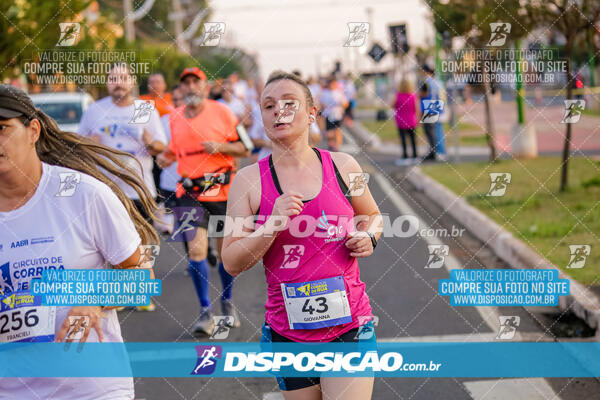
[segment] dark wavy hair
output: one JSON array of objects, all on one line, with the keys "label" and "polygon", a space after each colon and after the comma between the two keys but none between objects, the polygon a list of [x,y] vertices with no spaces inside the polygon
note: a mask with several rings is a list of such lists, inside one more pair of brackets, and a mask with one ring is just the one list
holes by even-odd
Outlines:
[{"label": "dark wavy hair", "polygon": [[37,155],[42,162],[72,169],[91,176],[108,185],[117,196],[126,209],[140,236],[143,244],[159,244],[159,237],[151,224],[144,219],[133,203],[111,179],[110,175],[118,177],[135,190],[145,211],[154,218],[157,205],[150,192],[140,176],[126,163],[127,157],[131,157],[139,166],[139,161],[128,153],[114,149],[77,134],[60,130],[55,120],[36,107],[28,96],[21,90],[11,87],[9,93],[33,112],[18,117],[25,126],[29,126],[33,119],[37,119],[41,126],[40,136],[35,146]]}]

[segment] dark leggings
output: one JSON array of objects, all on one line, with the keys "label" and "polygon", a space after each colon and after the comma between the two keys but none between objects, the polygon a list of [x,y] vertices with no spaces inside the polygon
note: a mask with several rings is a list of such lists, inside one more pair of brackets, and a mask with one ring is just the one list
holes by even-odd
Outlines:
[{"label": "dark leggings", "polygon": [[403,158],[408,158],[407,152],[406,141],[406,137],[407,135],[411,143],[412,151],[412,157],[416,159],[417,155],[415,140],[415,128],[398,128],[399,135],[401,140],[403,153]]},{"label": "dark leggings", "polygon": [[422,125],[425,134],[430,146],[429,154],[425,157],[427,158],[434,159],[436,155],[436,140],[435,123],[423,123]]}]

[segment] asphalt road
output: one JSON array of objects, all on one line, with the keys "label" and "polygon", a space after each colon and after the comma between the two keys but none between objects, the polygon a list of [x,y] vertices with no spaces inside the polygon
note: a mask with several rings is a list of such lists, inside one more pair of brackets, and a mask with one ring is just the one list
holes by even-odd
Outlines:
[{"label": "asphalt road", "polygon": [[[555,340],[551,327],[557,325],[556,317],[548,313],[516,307],[498,309],[490,307],[451,307],[447,298],[437,295],[438,279],[448,278],[448,268],[504,268],[496,257],[465,232],[461,238],[433,237],[386,238],[381,240],[373,256],[359,260],[362,280],[366,283],[374,315],[380,317],[376,332],[378,340],[451,341],[489,341],[494,339],[499,327],[498,315],[517,315],[521,317],[517,340]],[[373,399],[566,399],[600,399],[600,383],[594,379],[567,378],[563,379],[526,378],[518,379],[406,378],[377,378],[375,382]],[[119,314],[125,341],[155,341],[178,342],[208,341],[193,337],[190,331],[200,309],[190,278],[185,273],[187,262],[182,244],[163,242],[154,270],[163,283],[163,294],[154,300],[158,308],[153,314],[125,310]],[[411,213],[419,217],[421,223],[434,228],[460,226],[403,181],[402,172],[393,164],[394,156],[360,152],[357,146],[351,144],[343,149],[354,154],[370,177],[369,186],[382,212],[392,219]],[[136,399],[278,399],[276,379],[264,378],[230,379],[228,378],[135,378]],[[266,293],[264,273],[260,264],[236,278],[234,290],[234,301],[240,312],[242,327],[231,331],[227,341],[259,341]],[[452,257],[446,259],[447,268],[425,269],[428,257],[428,244],[442,243],[449,245]],[[216,269],[211,269],[211,298],[214,303],[215,311],[219,311],[218,293],[220,282]]]}]

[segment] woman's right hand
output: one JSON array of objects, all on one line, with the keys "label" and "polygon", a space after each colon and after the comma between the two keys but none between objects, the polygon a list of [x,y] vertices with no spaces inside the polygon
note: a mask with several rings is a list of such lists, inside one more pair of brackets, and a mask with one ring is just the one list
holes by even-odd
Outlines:
[{"label": "woman's right hand", "polygon": [[275,201],[271,215],[265,222],[263,230],[255,232],[257,233],[262,231],[262,234],[269,236],[275,235],[279,232],[286,229],[285,228],[291,216],[300,214],[303,207],[302,196],[299,192],[291,191],[278,197]]},{"label": "woman's right hand", "polygon": [[303,208],[302,195],[295,191],[290,191],[279,196],[275,201],[271,215],[276,216],[290,217],[291,216],[300,214]]}]

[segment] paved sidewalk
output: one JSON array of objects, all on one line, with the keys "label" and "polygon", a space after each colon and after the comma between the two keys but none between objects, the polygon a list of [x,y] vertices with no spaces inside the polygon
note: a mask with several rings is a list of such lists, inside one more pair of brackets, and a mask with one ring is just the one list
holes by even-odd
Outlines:
[{"label": "paved sidewalk", "polygon": [[[531,103],[526,103],[525,110],[525,123],[535,128],[539,153],[560,153],[563,147],[566,130],[566,126],[560,122],[564,116],[564,109],[563,104],[543,106],[536,106]],[[511,129],[518,121],[516,102],[493,102],[491,106],[493,123],[496,134],[495,138],[498,152],[511,153],[511,140],[510,133]],[[592,151],[600,151],[600,117],[589,115],[582,115],[579,121],[572,125],[572,136],[571,149],[572,153],[579,151],[588,153]],[[468,123],[477,127],[474,131],[461,132],[461,136],[478,135],[484,133],[486,125],[483,100],[475,101],[471,105],[457,104],[457,122]],[[489,154],[487,147],[462,146],[460,153],[467,155],[474,155]],[[357,119],[374,119],[376,110],[361,109],[356,111]],[[400,153],[400,149],[398,145],[386,143],[382,151],[388,154]],[[453,138],[447,136],[446,141],[451,156]],[[392,111],[388,110],[388,114],[392,119]]]},{"label": "paved sidewalk", "polygon": [[[529,105],[525,109],[525,120],[527,125],[534,126],[536,133],[539,153],[562,151],[566,130],[566,126],[560,122],[564,115],[564,107],[560,105],[534,107]],[[600,150],[600,117],[588,115],[582,115],[578,123],[572,125],[572,141],[571,148],[573,152],[578,151]],[[510,130],[517,122],[517,110],[515,102],[492,103],[492,117],[496,133],[496,141],[499,150],[510,152]],[[485,126],[485,118],[484,105],[481,101],[470,105],[459,104],[457,110],[461,117],[458,121],[478,125],[483,132]]]}]

